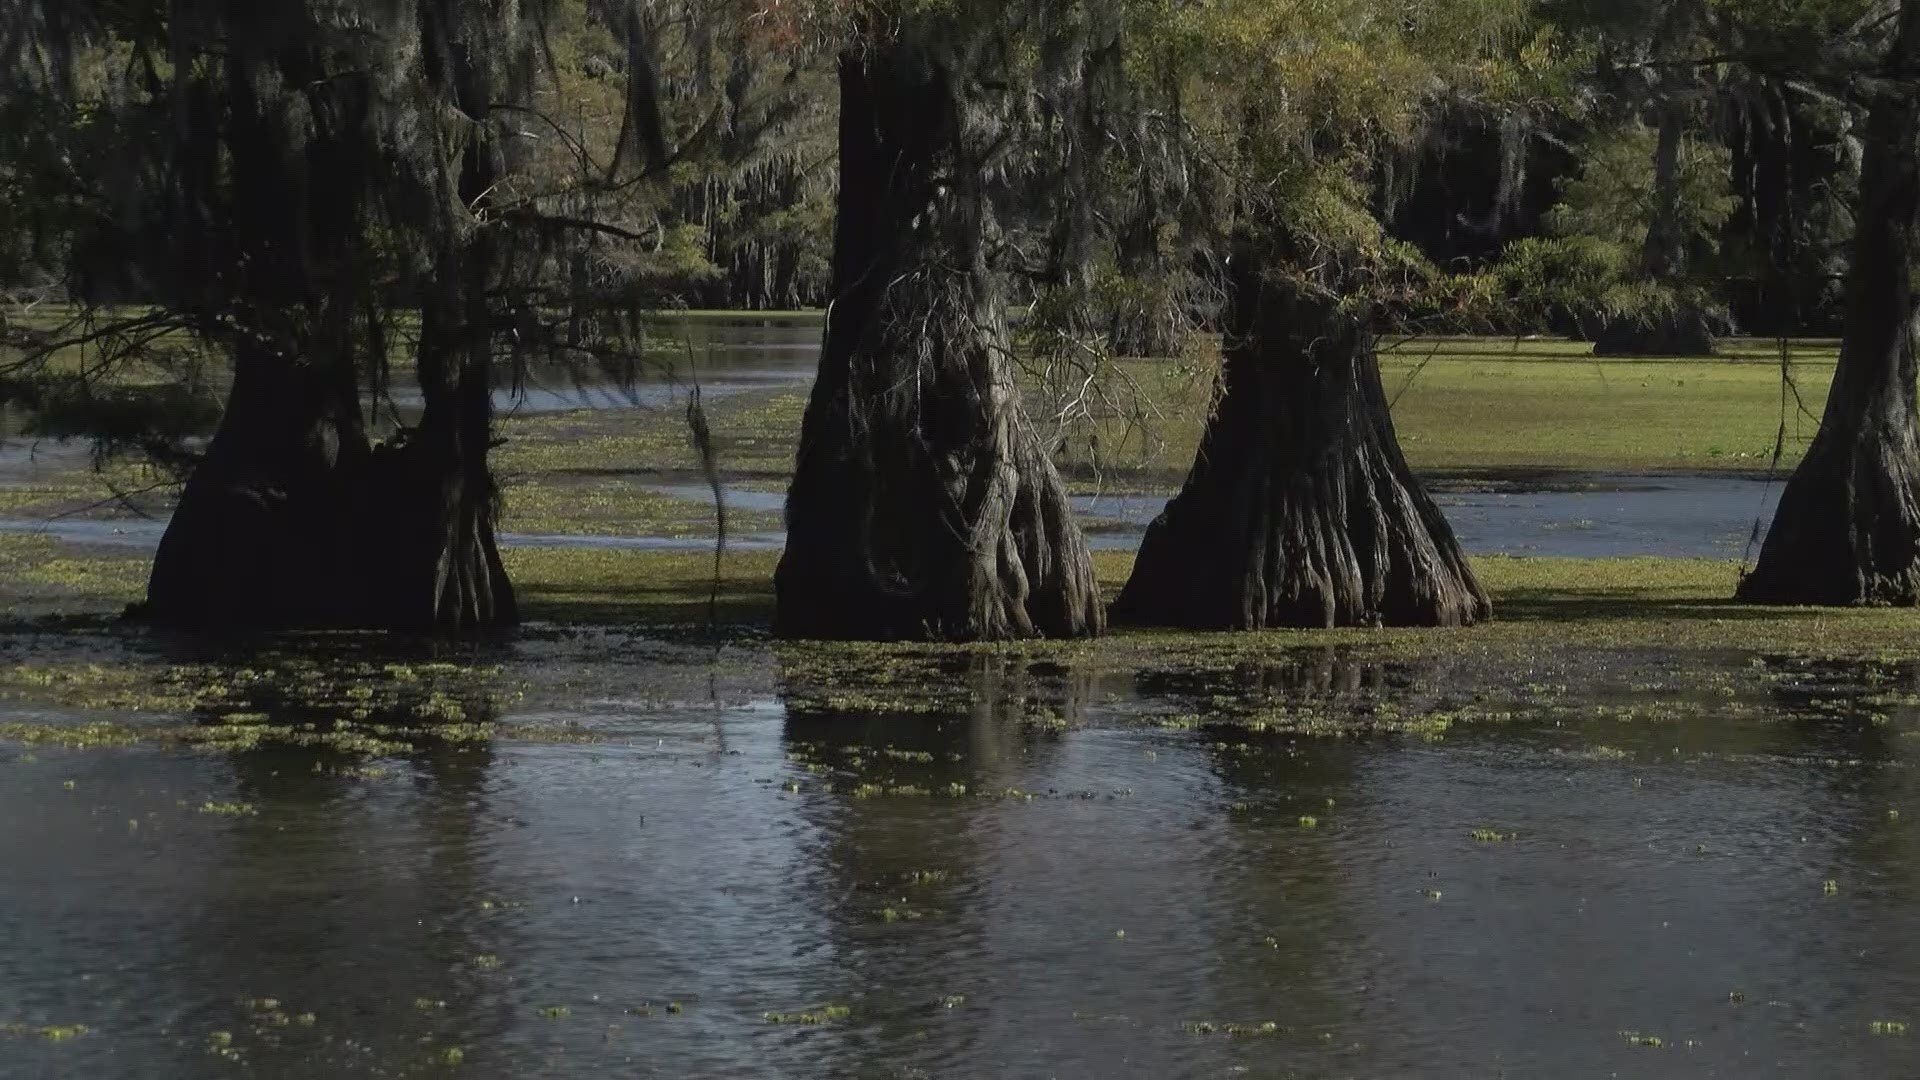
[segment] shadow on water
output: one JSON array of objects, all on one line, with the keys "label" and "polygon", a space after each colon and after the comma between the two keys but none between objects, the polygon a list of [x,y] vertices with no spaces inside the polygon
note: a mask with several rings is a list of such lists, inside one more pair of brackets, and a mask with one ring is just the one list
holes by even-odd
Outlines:
[{"label": "shadow on water", "polygon": [[[510,920],[479,918],[489,891],[488,832],[494,827],[486,796],[494,751],[485,743],[439,742],[428,735],[416,750],[383,764],[398,789],[373,799],[342,779],[365,767],[363,757],[334,750],[275,747],[232,752],[235,792],[242,804],[271,808],[233,823],[226,868],[214,871],[207,896],[181,920],[180,932],[210,964],[181,978],[175,995],[187,1001],[211,987],[233,987],[234,1001],[181,1019],[191,1028],[231,1033],[232,1045],[193,1049],[243,1062],[259,1075],[328,1077],[365,1069],[369,1059],[401,1067],[440,1067],[512,1029],[512,1004],[492,982],[498,955],[514,951]],[[399,715],[381,718],[396,726],[419,721]]]},{"label": "shadow on water", "polygon": [[[390,659],[381,691],[358,696],[371,665],[288,665],[269,651],[222,649],[207,641],[175,641],[169,647],[187,692],[198,692],[189,752],[127,758],[122,751],[85,751],[68,761],[70,790],[122,814],[107,821],[47,814],[43,849],[1,895],[37,933],[22,938],[0,917],[0,936],[28,999],[6,1003],[44,1017],[81,1018],[112,1033],[57,1047],[33,1040],[5,1050],[43,1059],[36,1076],[127,1075],[134,1059],[141,1075],[189,1077],[229,1068],[248,1075],[315,1078],[442,1067],[509,1029],[508,1002],[491,981],[492,957],[512,946],[511,920],[485,921],[496,816],[489,805],[494,747],[471,733],[495,719],[493,700],[469,681]],[[138,948],[115,959],[131,934]],[[49,978],[79,959],[69,978]]]}]

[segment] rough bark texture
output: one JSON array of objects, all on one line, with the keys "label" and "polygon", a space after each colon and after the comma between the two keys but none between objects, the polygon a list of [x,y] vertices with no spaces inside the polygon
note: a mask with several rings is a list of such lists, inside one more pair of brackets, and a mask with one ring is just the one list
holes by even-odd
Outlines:
[{"label": "rough bark texture", "polygon": [[[1916,300],[1913,265],[1920,208],[1920,107],[1911,88],[1890,79],[1872,107],[1868,121],[1851,270],[1841,354],[1820,430],[1787,486],[1756,568],[1739,585],[1739,598],[1758,602],[1833,605],[1920,603],[1920,444],[1916,440]],[[1920,3],[1903,3],[1893,65],[1906,68],[1920,55]]]},{"label": "rough bark texture", "polygon": [[[492,373],[495,326],[487,295],[498,253],[485,227],[443,237],[432,277],[436,290],[423,306],[417,371],[425,405],[422,420],[403,446],[382,456],[392,471],[379,487],[392,501],[387,513],[370,517],[369,549],[383,554],[392,583],[371,597],[379,625],[405,630],[469,632],[511,625],[517,621],[517,605],[497,547],[493,525],[499,501],[488,461],[492,435]],[[459,197],[468,206],[482,205],[503,174],[494,146],[476,137],[464,147],[458,181]],[[477,121],[484,119],[491,104],[466,61],[454,58],[452,82],[460,108]]]},{"label": "rough bark texture", "polygon": [[[498,498],[485,455],[491,431],[490,336],[472,335],[465,347],[448,351],[450,311],[430,305],[423,314],[420,376],[426,408],[420,424],[402,444],[380,448],[360,511],[369,582],[365,623],[398,630],[468,632],[512,625],[517,619],[516,601],[497,547],[493,521]],[[469,309],[458,316],[484,319],[484,313]]]},{"label": "rough bark texture", "polygon": [[1102,629],[1103,614],[1087,546],[1072,518],[1063,487],[1018,400],[1001,296],[985,257],[992,223],[982,180],[981,142],[959,97],[971,87],[928,51],[878,43],[842,56],[841,169],[834,261],[835,287],[818,378],[809,403],[787,507],[788,544],[776,574],[776,632],[792,637],[990,639],[1091,634]]},{"label": "rough bark texture", "polygon": [[1242,253],[1233,260],[1233,305],[1222,378],[1224,391],[1184,488],[1148,529],[1131,578],[1113,609],[1116,622],[1208,629],[1382,625],[1461,626],[1486,618],[1491,608],[1442,514],[1410,471],[1397,444],[1370,333],[1362,321],[1265,274],[1257,259]]}]

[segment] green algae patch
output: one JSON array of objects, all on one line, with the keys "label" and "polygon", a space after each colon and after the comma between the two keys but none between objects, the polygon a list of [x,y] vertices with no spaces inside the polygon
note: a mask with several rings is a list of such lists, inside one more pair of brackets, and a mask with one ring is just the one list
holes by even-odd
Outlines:
[{"label": "green algae patch", "polygon": [[[1126,668],[1135,661],[1226,663],[1289,649],[1335,646],[1391,657],[1517,653],[1560,648],[1669,648],[1840,657],[1920,657],[1920,612],[1910,609],[1765,607],[1732,600],[1741,567],[1730,561],[1662,558],[1579,559],[1479,557],[1472,564],[1494,599],[1495,619],[1466,630],[1393,629],[1281,630],[1209,633],[1119,628],[1100,640],[946,646],[905,643],[801,643],[779,646],[782,663],[844,675],[824,686],[836,707],[893,706],[941,709],[951,703],[916,697],[921,688],[906,672],[938,663],[938,658],[990,654],[1030,655]],[[712,553],[525,549],[506,554],[528,612],[535,618],[592,622],[705,625],[716,583]],[[774,551],[727,552],[718,577],[718,620],[728,632],[763,633],[773,614],[772,574],[779,557]],[[1133,566],[1129,552],[1098,552],[1094,560],[1103,590],[1115,594]]]},{"label": "green algae patch", "polygon": [[[506,418],[499,423],[505,442],[492,458],[496,469],[509,489],[524,481],[560,479],[619,479],[635,482],[702,476],[702,463],[688,436],[685,415],[681,408],[642,408],[631,410],[586,410]],[[747,392],[714,399],[704,405],[712,432],[715,453],[730,478],[769,481],[783,485],[792,465],[807,396],[804,390]]]},{"label": "green algae patch", "polygon": [[763,1015],[763,1020],[769,1024],[812,1026],[823,1025],[847,1021],[851,1016],[851,1008],[843,1005],[827,1005],[816,1009],[793,1012],[768,1012]]},{"label": "green algae patch", "polygon": [[772,571],[779,555],[772,552],[727,552],[720,558],[717,595],[714,552],[681,552],[564,548],[513,548],[502,553],[527,618],[557,622],[669,624],[705,624],[714,613],[722,624],[747,624],[770,621],[773,607]]},{"label": "green algae patch", "polygon": [[0,617],[15,621],[61,615],[115,612],[144,595],[151,560],[137,552],[73,545],[48,535],[0,533],[0,613]]},{"label": "green algae patch", "polygon": [[65,1043],[82,1037],[90,1033],[90,1028],[85,1024],[31,1026],[19,1023],[0,1023],[0,1037],[21,1038],[37,1038],[50,1043]]},{"label": "green algae patch", "polygon": [[[629,477],[528,478],[504,482],[503,530],[510,533],[547,535],[669,538],[708,537],[715,535],[715,511],[710,499],[696,500],[656,491]],[[735,534],[767,532],[781,528],[779,514],[743,510],[730,504],[727,510],[729,531]]]}]

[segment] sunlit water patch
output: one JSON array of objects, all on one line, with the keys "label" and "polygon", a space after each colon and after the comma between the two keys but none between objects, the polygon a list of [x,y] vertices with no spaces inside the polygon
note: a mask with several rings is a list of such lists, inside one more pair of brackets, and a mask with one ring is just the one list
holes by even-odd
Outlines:
[{"label": "sunlit water patch", "polygon": [[[1635,556],[1739,558],[1759,539],[1778,502],[1781,484],[1739,477],[1596,477],[1556,490],[1500,488],[1461,490],[1456,484],[1443,487],[1435,496],[1464,547],[1472,554],[1596,558]],[[1132,550],[1167,500],[1161,495],[1104,494],[1072,497],[1074,510],[1088,526],[1088,541],[1095,550]],[[74,518],[47,520],[0,520],[0,532],[48,535],[78,543],[151,550],[165,531],[164,519]],[[714,535],[695,532],[687,536],[624,536],[504,533],[500,540],[508,546],[662,550],[696,550],[713,546]],[[727,486],[721,495],[731,509],[778,514],[784,506],[783,491]],[[729,545],[741,550],[776,550],[785,544],[783,532],[749,531],[728,536]],[[644,489],[691,503],[712,503],[712,489],[696,484],[647,484]]]}]

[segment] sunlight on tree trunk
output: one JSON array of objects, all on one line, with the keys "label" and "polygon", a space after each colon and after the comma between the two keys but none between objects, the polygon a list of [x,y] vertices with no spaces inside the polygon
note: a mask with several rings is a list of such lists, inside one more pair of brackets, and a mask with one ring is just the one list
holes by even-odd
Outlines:
[{"label": "sunlight on tree trunk", "polygon": [[1389,625],[1464,626],[1489,617],[1490,604],[1438,508],[1411,472],[1398,446],[1367,321],[1272,275],[1257,257],[1244,251],[1233,259],[1233,308],[1222,377],[1223,393],[1185,486],[1148,529],[1131,578],[1113,609],[1116,622],[1209,629]]},{"label": "sunlight on tree trunk", "polygon": [[776,631],[787,637],[985,639],[1093,634],[1102,629],[1103,615],[1089,553],[1045,447],[1020,405],[1000,287],[986,260],[993,225],[978,138],[964,94],[979,91],[934,48],[869,44],[842,56],[841,181],[834,261],[835,291],[819,373],[808,407],[787,506],[788,544],[776,574]]}]

